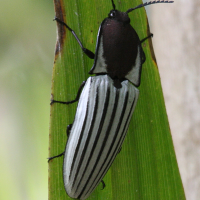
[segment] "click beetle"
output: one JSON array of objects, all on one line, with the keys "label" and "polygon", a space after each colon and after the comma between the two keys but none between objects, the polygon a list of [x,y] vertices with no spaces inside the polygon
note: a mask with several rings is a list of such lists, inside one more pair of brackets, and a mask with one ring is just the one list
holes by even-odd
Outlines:
[{"label": "click beetle", "polygon": [[89,73],[97,75],[88,78],[87,81],[82,83],[75,100],[67,102],[52,100],[51,104],[56,103],[70,104],[79,100],[73,124],[68,127],[68,138],[65,151],[59,155],[49,158],[49,161],[56,157],[64,155],[63,174],[64,186],[67,193],[70,197],[83,200],[87,199],[101,181],[112,164],[122,145],[126,135],[132,115],[138,99],[139,91],[137,88],[140,84],[142,65],[145,61],[145,55],[141,45],[146,39],[152,36],[152,34],[141,40],[135,30],[130,24],[130,20],[128,13],[138,8],[157,3],[173,3],[173,1],[154,1],[142,4],[123,12],[116,10],[114,2],[115,1],[111,0],[113,8],[108,15],[102,22],[99,28],[97,39],[95,54],[84,47],[75,32],[64,22],[57,18],[55,20],[66,27],[74,36],[83,51],[89,58],[94,59],[94,64]]}]

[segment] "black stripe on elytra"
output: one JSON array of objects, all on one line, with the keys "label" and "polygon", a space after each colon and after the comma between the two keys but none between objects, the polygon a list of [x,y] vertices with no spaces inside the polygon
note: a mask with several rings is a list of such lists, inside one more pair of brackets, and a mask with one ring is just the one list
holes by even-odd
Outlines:
[{"label": "black stripe on elytra", "polygon": [[88,107],[90,100],[89,98],[87,104],[86,116],[85,114],[84,124],[83,122],[81,133],[79,138],[78,143],[76,147],[76,148],[73,159],[72,164],[70,170],[69,180],[71,179],[72,171],[73,173],[74,166],[77,156],[79,152],[80,146],[83,136],[83,135],[85,128],[88,116]]},{"label": "black stripe on elytra", "polygon": [[[117,127],[115,135],[113,138],[114,138],[111,144],[107,154],[106,157],[107,159],[114,146],[115,141],[116,143],[117,136],[119,133],[120,127],[121,127],[124,115],[124,114],[126,110],[129,94],[129,92],[126,93],[125,101],[123,105],[123,108],[121,113],[119,122],[120,122]],[[119,148],[118,149],[118,145],[117,145],[110,159],[107,164],[108,165],[104,168],[103,173],[101,170],[100,172],[101,174],[97,182],[96,179],[99,175],[99,174],[97,175],[92,184],[96,181],[96,182],[91,191],[93,191],[102,179],[104,174],[106,173],[112,163],[113,158],[116,153],[116,152]],[[107,160],[104,160],[104,161],[101,166],[102,169],[105,164]],[[88,189],[87,194],[89,191]],[[122,133],[123,135],[123,132]],[[121,140],[121,137],[120,138]]]},{"label": "black stripe on elytra", "polygon": [[126,133],[129,125],[128,122],[128,120],[130,124],[130,120],[129,119],[131,118],[131,114],[135,103],[135,99],[137,98],[134,98],[134,100],[131,106],[131,108],[128,116],[126,122],[126,124],[125,124],[123,132],[125,133],[121,141],[120,147],[121,147],[126,136]]},{"label": "black stripe on elytra", "polygon": [[[85,189],[89,183],[92,176],[96,167],[99,163],[100,158],[105,147],[108,140],[109,134],[113,125],[114,120],[117,109],[116,109],[118,104],[119,98],[119,90],[116,90],[116,95],[114,104],[112,112],[109,123],[108,123],[109,125],[107,129],[104,134],[103,132],[100,133],[105,135],[105,136],[103,140],[103,142],[100,150],[96,160],[95,165],[94,165],[92,170],[88,178],[84,187],[81,192],[80,196],[82,195]],[[93,185],[91,185],[91,187],[87,190],[90,190]]]},{"label": "black stripe on elytra", "polygon": [[[133,107],[135,103],[135,97],[131,106],[131,108],[129,112],[128,116],[125,123],[124,128],[123,130],[120,138],[117,145],[119,147],[117,148],[116,146],[115,152],[118,152],[119,148],[121,147],[126,135],[127,130],[126,126],[127,128],[127,124],[129,120],[130,122],[129,118],[130,119]],[[116,153],[115,157],[117,155]]]},{"label": "black stripe on elytra", "polygon": [[[81,155],[80,159],[78,163],[78,167],[77,167],[75,176],[73,180],[72,186],[73,188],[76,181],[78,175],[82,164],[84,160],[85,154],[86,151],[89,146],[89,141],[90,141],[93,129],[95,120],[96,120],[98,106],[99,104],[99,86],[97,86],[96,98],[94,97],[96,101],[95,100],[95,105],[93,106],[95,106],[92,118],[91,126],[89,128],[88,134],[84,147],[82,152],[78,152],[82,154]],[[85,132],[85,129],[84,130]]]},{"label": "black stripe on elytra", "polygon": [[[77,188],[78,190],[79,184],[80,186],[82,180],[89,165],[90,161],[92,157],[97,144],[100,136],[101,130],[102,130],[105,119],[106,113],[107,113],[107,109],[110,97],[110,90],[109,86],[106,93],[105,104],[104,102],[103,112],[100,122],[98,132],[97,130],[97,134],[94,142],[90,152],[89,158],[86,165],[85,169],[83,173],[83,175],[80,180],[78,185]],[[81,194],[77,197],[80,198]]]},{"label": "black stripe on elytra", "polygon": [[[122,145],[126,135],[127,130],[126,126],[127,128],[127,124],[131,116],[130,117],[135,101],[135,97],[134,100],[131,106],[131,107],[128,117],[127,117],[125,125],[120,138],[118,141],[118,143],[116,147],[114,152],[116,152],[115,156],[113,152],[113,158],[114,159],[110,160],[111,165],[117,155],[117,153],[119,149]],[[104,174],[105,173],[106,173],[105,169],[104,172],[102,176],[103,178]],[[107,164],[107,168],[109,169],[109,167]]]}]

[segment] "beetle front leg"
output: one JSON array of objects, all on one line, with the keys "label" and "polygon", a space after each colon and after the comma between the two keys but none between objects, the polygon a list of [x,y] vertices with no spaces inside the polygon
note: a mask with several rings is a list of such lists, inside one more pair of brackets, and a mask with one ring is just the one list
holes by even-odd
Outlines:
[{"label": "beetle front leg", "polygon": [[67,24],[56,17],[55,18],[54,20],[63,25],[70,31],[71,31],[71,32],[77,41],[80,46],[82,50],[89,58],[94,59],[95,54],[89,50],[84,47],[76,34]]}]

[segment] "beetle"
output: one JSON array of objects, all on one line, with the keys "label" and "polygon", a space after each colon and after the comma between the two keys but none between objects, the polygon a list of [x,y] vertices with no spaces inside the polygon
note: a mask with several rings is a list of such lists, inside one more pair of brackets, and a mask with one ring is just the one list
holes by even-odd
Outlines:
[{"label": "beetle", "polygon": [[123,142],[125,138],[132,115],[138,99],[139,91],[137,88],[140,84],[141,73],[142,65],[146,60],[144,52],[141,45],[146,39],[152,36],[152,34],[141,40],[136,32],[130,24],[130,20],[128,13],[138,8],[157,3],[173,3],[173,1],[154,1],[142,4],[123,12],[116,10],[115,5],[113,0],[111,0],[113,8],[108,15],[102,22],[99,28],[95,53],[92,52],[84,47],[75,32],[65,23],[59,19],[55,18],[57,22],[65,26],[74,36],[83,51],[89,58],[94,59],[94,65],[88,74],[96,74],[96,76],[89,77],[86,82],[82,83],[75,100],[66,102],[52,100],[51,104],[56,103],[70,104],[79,100],[73,124],[68,126],[67,130],[68,136],[66,147],[64,152],[56,156],[50,157],[49,161],[56,157],[64,155],[63,172],[63,176],[65,189],[68,195],[73,198],[77,198],[82,200],[87,199],[101,181],[110,167],[121,148]]}]

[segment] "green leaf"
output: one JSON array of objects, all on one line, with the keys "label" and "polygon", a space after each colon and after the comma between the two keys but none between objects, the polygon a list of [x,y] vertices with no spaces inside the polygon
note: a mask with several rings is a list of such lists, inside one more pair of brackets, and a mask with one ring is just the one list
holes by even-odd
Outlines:
[{"label": "green leaf", "polygon": [[[88,199],[117,200],[185,200],[184,192],[179,172],[173,145],[163,97],[159,74],[154,55],[153,50],[150,39],[142,44],[146,57],[146,61],[143,65],[139,99],[131,121],[129,129],[121,151],[116,158],[111,168],[103,179],[106,185],[103,191],[101,183]],[[52,82],[52,97],[54,100],[65,101],[73,100],[77,93],[80,84],[89,77],[88,72],[91,68],[93,64],[93,60],[84,55],[77,42],[70,31],[66,30],[62,25],[58,24],[58,39],[56,47],[55,64],[54,63]],[[54,0],[56,13],[57,17],[65,22],[74,30],[84,46],[94,52],[99,25],[112,8],[111,0],[106,1],[100,0],[91,1],[87,0],[66,0],[64,1]],[[49,156],[58,155],[64,151],[67,139],[66,132],[67,125],[72,123],[75,113],[77,103],[70,105],[66,105],[55,103],[51,107],[49,145]],[[49,162],[49,200],[66,200],[71,198],[67,196],[64,187],[62,173],[62,169],[63,157],[57,158]],[[131,23],[141,39],[145,38],[149,34],[145,8],[141,8],[129,13]],[[121,11],[125,11],[142,3],[141,0],[115,1],[116,8]],[[166,4],[166,9],[174,4]]]}]

